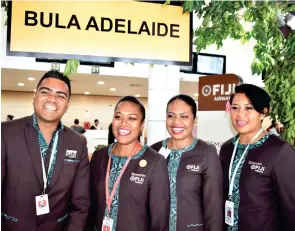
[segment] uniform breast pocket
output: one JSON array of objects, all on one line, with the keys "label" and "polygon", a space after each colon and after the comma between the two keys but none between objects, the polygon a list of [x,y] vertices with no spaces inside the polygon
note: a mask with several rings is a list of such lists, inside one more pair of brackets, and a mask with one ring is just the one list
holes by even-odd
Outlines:
[{"label": "uniform breast pocket", "polygon": [[128,183],[128,187],[132,193],[132,198],[139,202],[143,200],[143,198],[145,198],[148,192],[148,178],[145,176],[147,175],[141,174],[131,173]]},{"label": "uniform breast pocket", "polygon": [[181,182],[181,188],[187,193],[195,193],[201,187],[202,183],[202,173],[199,168],[197,172],[196,168],[190,169],[192,168],[187,167],[186,171],[184,171],[182,175],[181,173],[178,177],[178,181]]},{"label": "uniform breast pocket", "polygon": [[64,159],[63,168],[64,175],[69,175],[67,176],[71,179],[74,179],[75,174],[80,162],[80,160]]},{"label": "uniform breast pocket", "polygon": [[252,185],[259,185],[259,188],[262,189],[272,188],[271,183],[272,185],[271,169],[270,171],[271,168],[264,166],[263,165],[259,163],[260,164],[251,164],[244,172],[246,177],[248,178],[243,179],[245,183],[244,182],[246,188],[250,189],[254,186]]},{"label": "uniform breast pocket", "polygon": [[185,230],[186,231],[203,231],[204,229],[203,224],[190,224],[189,226],[188,224]]},{"label": "uniform breast pocket", "polygon": [[71,159],[64,159],[64,164],[69,165],[71,165],[76,166],[80,161],[81,160]]}]

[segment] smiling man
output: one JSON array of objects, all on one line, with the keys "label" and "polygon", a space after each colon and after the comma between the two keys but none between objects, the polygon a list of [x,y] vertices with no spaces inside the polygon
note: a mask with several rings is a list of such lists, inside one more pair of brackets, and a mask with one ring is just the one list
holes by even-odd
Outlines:
[{"label": "smiling man", "polygon": [[49,71],[42,77],[37,86],[37,90],[33,100],[34,114],[17,120],[2,123],[1,156],[2,223],[2,230],[9,231],[19,230],[42,231],[48,230],[63,231],[82,231],[85,225],[87,215],[90,204],[89,197],[89,165],[86,139],[62,124],[61,119],[67,110],[70,104],[71,89],[70,80],[61,73],[56,71]]}]

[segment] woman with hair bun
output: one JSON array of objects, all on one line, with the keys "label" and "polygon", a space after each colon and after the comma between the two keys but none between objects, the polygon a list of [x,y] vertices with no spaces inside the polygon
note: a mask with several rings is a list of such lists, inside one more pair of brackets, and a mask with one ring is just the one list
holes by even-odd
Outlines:
[{"label": "woman with hair bun", "polygon": [[295,151],[292,145],[279,137],[266,132],[261,127],[261,122],[269,111],[270,107],[270,98],[267,92],[257,86],[250,84],[243,84],[235,87],[235,93],[231,96],[230,101],[231,108],[230,113],[233,126],[239,134],[223,144],[220,153],[220,158],[222,163],[224,178],[225,212],[225,220],[228,231],[295,231]]}]

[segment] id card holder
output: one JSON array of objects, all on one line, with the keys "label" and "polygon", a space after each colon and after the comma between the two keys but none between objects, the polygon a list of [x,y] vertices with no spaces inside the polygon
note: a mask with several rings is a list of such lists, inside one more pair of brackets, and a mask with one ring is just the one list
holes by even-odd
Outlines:
[{"label": "id card holder", "polygon": [[166,148],[162,147],[161,148],[159,151],[159,153],[165,157],[166,160],[167,158],[170,153],[172,151]]},{"label": "id card holder", "polygon": [[49,205],[48,194],[44,194],[44,195],[37,196],[35,197],[36,205],[36,214],[37,216],[40,215],[46,214],[50,212],[49,207]]},{"label": "id card holder", "polygon": [[102,230],[100,231],[112,231],[114,220],[110,218],[106,217],[104,217],[102,226]]},{"label": "id card holder", "polygon": [[233,226],[234,224],[234,203],[228,200],[227,200],[225,204],[225,223],[230,226]]}]

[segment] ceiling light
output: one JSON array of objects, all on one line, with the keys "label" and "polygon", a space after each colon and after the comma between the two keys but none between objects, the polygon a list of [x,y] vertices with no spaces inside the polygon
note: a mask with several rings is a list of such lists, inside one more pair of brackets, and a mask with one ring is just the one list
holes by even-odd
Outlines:
[{"label": "ceiling light", "polygon": [[198,97],[200,95],[198,93],[194,93],[194,96]]},{"label": "ceiling light", "polygon": [[116,91],[116,88],[110,88],[110,91]]},{"label": "ceiling light", "polygon": [[30,81],[34,81],[36,79],[33,77],[29,77],[28,80]]},{"label": "ceiling light", "polygon": [[91,93],[89,92],[84,92],[85,95],[89,95]]},{"label": "ceiling light", "polygon": [[22,86],[20,87],[24,86],[24,83],[18,83],[18,86]]},{"label": "ceiling light", "polygon": [[36,90],[38,89],[34,89],[34,92],[38,91]]},{"label": "ceiling light", "polygon": [[140,95],[139,94],[135,94],[135,97],[140,97]]},{"label": "ceiling light", "polygon": [[98,81],[97,84],[102,85],[105,83],[102,81]]}]

